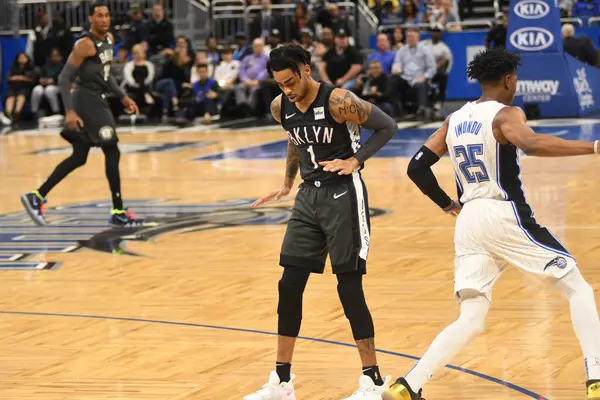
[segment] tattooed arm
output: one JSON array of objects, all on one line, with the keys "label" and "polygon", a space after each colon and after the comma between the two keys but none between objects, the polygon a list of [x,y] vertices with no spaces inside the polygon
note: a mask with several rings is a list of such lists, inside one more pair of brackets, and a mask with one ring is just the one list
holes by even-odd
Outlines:
[{"label": "tattooed arm", "polygon": [[[276,201],[290,193],[299,169],[299,155],[293,143],[289,139],[288,141],[285,176],[284,178],[284,182],[280,189],[270,193],[256,200],[252,205],[253,208],[270,201]],[[271,102],[271,113],[274,119],[281,123],[281,95],[279,95]]]},{"label": "tattooed arm", "polygon": [[270,109],[271,113],[274,119],[280,123],[281,123],[281,106],[282,94],[280,94],[271,102]]},{"label": "tattooed arm", "polygon": [[334,89],[329,100],[329,109],[332,116],[338,123],[351,122],[373,131],[371,135],[355,154],[347,160],[337,160],[322,162],[325,171],[337,172],[341,175],[351,173],[378,151],[393,137],[397,130],[397,124],[392,118],[383,112],[376,106],[357,97],[354,93],[340,89]]}]

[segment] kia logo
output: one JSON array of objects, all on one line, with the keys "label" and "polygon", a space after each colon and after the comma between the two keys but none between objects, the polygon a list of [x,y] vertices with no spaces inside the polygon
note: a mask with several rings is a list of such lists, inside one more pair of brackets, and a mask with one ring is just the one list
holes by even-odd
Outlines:
[{"label": "kia logo", "polygon": [[550,10],[550,6],[542,0],[528,0],[519,2],[515,5],[514,10],[515,14],[520,17],[526,19],[537,19],[542,18],[549,14]]},{"label": "kia logo", "polygon": [[548,30],[537,27],[526,27],[515,30],[510,36],[510,43],[516,48],[523,51],[540,51],[549,48],[554,42],[554,37]]}]

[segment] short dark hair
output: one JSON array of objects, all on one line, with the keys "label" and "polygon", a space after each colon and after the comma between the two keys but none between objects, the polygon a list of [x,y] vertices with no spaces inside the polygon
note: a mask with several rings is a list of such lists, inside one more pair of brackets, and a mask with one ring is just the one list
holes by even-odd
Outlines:
[{"label": "short dark hair", "polygon": [[206,64],[198,64],[196,67],[197,70],[203,68],[204,68],[208,69],[208,65]]},{"label": "short dark hair", "polygon": [[519,54],[505,50],[504,48],[491,48],[477,54],[469,64],[467,70],[467,76],[482,83],[496,83],[504,76],[514,72],[520,64],[521,59]]},{"label": "short dark hair", "polygon": [[89,16],[93,16],[95,14],[96,8],[100,7],[104,7],[108,8],[108,5],[105,3],[101,1],[94,1],[96,2],[92,2],[89,7],[90,7],[88,12]]},{"label": "short dark hair", "polygon": [[273,72],[282,71],[286,69],[290,69],[294,72],[300,75],[300,65],[310,65],[311,61],[311,54],[302,47],[298,45],[286,45],[272,50],[270,53],[270,58],[267,64],[267,69],[270,77],[273,78]]},{"label": "short dark hair", "polygon": [[234,52],[232,47],[227,46],[221,49],[221,54],[232,53]]}]

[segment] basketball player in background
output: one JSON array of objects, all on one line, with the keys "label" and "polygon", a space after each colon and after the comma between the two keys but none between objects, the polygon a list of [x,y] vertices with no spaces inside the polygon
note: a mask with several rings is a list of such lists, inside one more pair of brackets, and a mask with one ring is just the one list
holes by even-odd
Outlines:
[{"label": "basketball player in background", "polygon": [[[283,92],[271,103],[271,112],[274,118],[282,124],[288,135],[288,149],[284,183],[280,189],[257,200],[254,207],[290,194],[299,168],[303,181],[298,191],[281,249],[280,264],[284,269],[279,285],[278,326],[278,342],[276,371],[272,371],[267,384],[255,393],[244,397],[245,400],[295,400],[291,362],[296,340],[301,326],[303,295],[310,273],[323,273],[326,258],[329,253],[333,271],[338,281],[337,291],[346,316],[349,320],[363,366],[363,373],[359,381],[359,389],[348,399],[381,400],[381,394],[389,385],[390,378],[382,379],[376,360],[373,320],[365,300],[362,281],[369,249],[370,227],[367,191],[359,172],[365,162],[391,139],[397,130],[397,123],[377,107],[356,97],[353,93],[313,80],[311,76],[311,55],[300,46],[286,46],[272,50],[267,69]],[[361,147],[359,125],[374,132]]]},{"label": "basketball player in background", "polygon": [[[420,400],[422,386],[476,336],[484,331],[484,323],[490,307],[492,287],[503,270],[503,262],[512,263],[522,270],[549,278],[569,302],[573,327],[582,348],[588,373],[587,390],[588,399],[600,399],[600,325],[593,290],[582,276],[573,257],[547,229],[538,225],[526,200],[520,178],[519,149],[531,156],[557,157],[583,155],[598,153],[598,142],[571,141],[548,135],[536,135],[526,123],[526,117],[520,108],[511,106],[517,86],[516,69],[520,62],[520,56],[500,48],[494,48],[478,54],[468,65],[468,77],[481,83],[482,95],[477,101],[468,103],[447,118],[440,129],[432,135],[409,163],[408,175],[421,190],[446,213],[458,216],[455,231],[455,294],[460,306],[460,317],[437,336],[423,357],[404,378],[400,378],[382,395],[385,400]],[[459,193],[459,203],[453,201],[439,186],[431,168],[448,150],[456,174]]]},{"label": "basketball player in background", "polygon": [[[58,165],[47,180],[38,189],[21,196],[21,200],[27,212],[36,224],[42,226],[46,225],[44,214],[44,205],[47,194],[72,171],[85,164],[91,147],[100,147],[105,155],[105,169],[111,192],[113,207],[109,221],[112,225],[128,227],[138,226],[144,222],[136,219],[123,206],[119,167],[120,153],[117,143],[116,124],[106,99],[106,93],[112,92],[118,95],[127,113],[138,114],[139,110],[135,102],[123,92],[110,72],[113,55],[114,38],[109,31],[111,17],[107,6],[101,3],[90,4],[89,17],[91,28],[89,32],[84,32],[76,43],[59,78],[59,86],[66,113],[65,126],[60,135],[73,146],[73,153]],[[77,85],[72,93],[71,88],[77,77]]]}]

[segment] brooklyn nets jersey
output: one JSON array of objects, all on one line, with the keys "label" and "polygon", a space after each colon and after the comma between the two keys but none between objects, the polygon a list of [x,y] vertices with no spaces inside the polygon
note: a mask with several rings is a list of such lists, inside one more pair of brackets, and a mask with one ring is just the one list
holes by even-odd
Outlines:
[{"label": "brooklyn nets jersey", "polygon": [[476,199],[493,199],[525,203],[525,199],[520,178],[520,170],[518,149],[512,144],[502,145],[497,142],[493,134],[492,122],[497,114],[505,105],[495,101],[486,101],[481,103],[469,102],[450,116],[446,142],[456,175],[460,200],[463,204]]},{"label": "brooklyn nets jersey", "polygon": [[113,44],[109,35],[104,41],[100,40],[89,32],[84,32],[80,37],[89,37],[93,42],[96,49],[96,55],[86,58],[78,69],[78,77],[77,84],[81,87],[103,94],[110,91],[107,81],[110,75],[111,65],[113,58]]},{"label": "brooklyn nets jersey", "polygon": [[360,147],[360,135],[358,125],[349,122],[340,124],[334,120],[329,111],[329,98],[335,86],[321,82],[317,96],[305,113],[300,112],[293,103],[289,102],[286,96],[282,94],[281,122],[291,141],[295,145],[300,157],[300,175],[306,181],[312,181],[316,183],[326,183],[341,179],[338,173],[325,172],[319,162],[337,159],[346,159],[352,156]]}]

